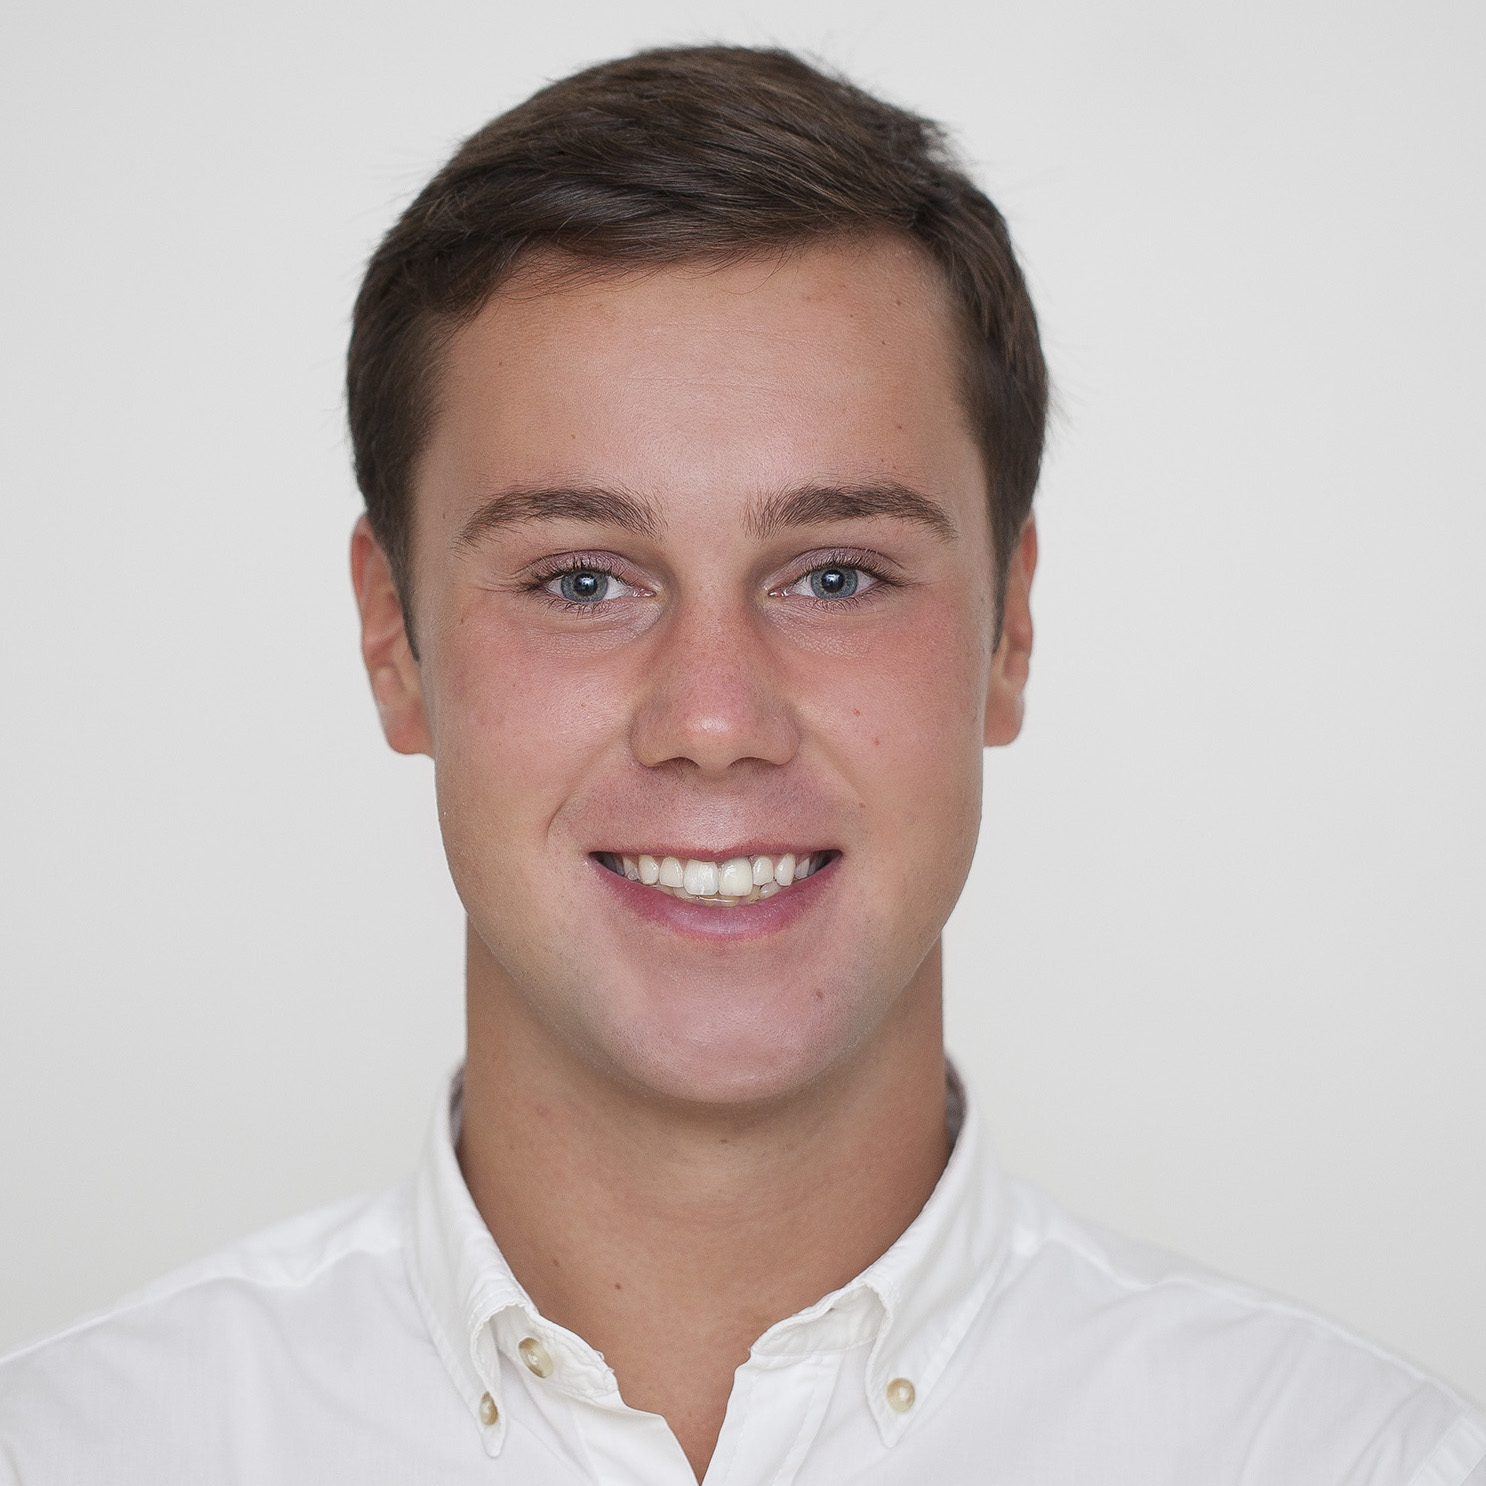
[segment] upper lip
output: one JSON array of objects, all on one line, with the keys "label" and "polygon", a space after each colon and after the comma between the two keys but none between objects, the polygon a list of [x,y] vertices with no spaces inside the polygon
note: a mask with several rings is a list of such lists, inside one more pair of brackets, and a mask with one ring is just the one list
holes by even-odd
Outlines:
[{"label": "upper lip", "polygon": [[825,846],[809,838],[792,837],[785,832],[770,839],[757,838],[756,843],[730,844],[722,847],[661,845],[651,842],[641,845],[605,845],[594,848],[592,854],[604,852],[634,857],[642,854],[660,857],[671,856],[683,861],[689,860],[722,862],[730,859],[792,852],[796,854],[840,849]]}]

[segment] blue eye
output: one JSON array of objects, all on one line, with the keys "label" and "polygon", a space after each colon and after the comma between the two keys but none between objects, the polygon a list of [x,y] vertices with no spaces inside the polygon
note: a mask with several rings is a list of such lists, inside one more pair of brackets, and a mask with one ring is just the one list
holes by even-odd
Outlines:
[{"label": "blue eye", "polygon": [[866,593],[882,581],[869,570],[848,562],[828,562],[811,570],[792,582],[783,592],[803,598],[828,601],[852,599]]},{"label": "blue eye", "polygon": [[859,569],[842,566],[830,566],[811,572],[808,577],[811,592],[816,598],[830,599],[851,597],[857,592],[860,581]]},{"label": "blue eye", "polygon": [[[591,609],[608,605],[615,600],[645,596],[646,591],[601,568],[577,565],[540,580],[537,586],[550,597],[577,608]],[[573,559],[581,563],[581,558]]]},{"label": "blue eye", "polygon": [[561,574],[558,580],[558,591],[563,599],[573,603],[584,604],[597,602],[607,597],[613,581],[609,574],[588,570],[577,570]]}]

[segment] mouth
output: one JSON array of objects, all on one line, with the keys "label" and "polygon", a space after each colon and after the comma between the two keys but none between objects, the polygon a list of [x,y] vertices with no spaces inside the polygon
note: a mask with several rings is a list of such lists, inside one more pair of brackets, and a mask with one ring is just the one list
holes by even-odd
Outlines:
[{"label": "mouth", "polygon": [[607,870],[634,883],[684,901],[725,908],[762,901],[786,891],[816,873],[840,855],[834,850],[818,850],[806,853],[786,852],[776,855],[740,855],[721,861],[678,858],[670,855],[594,853],[594,859]]}]

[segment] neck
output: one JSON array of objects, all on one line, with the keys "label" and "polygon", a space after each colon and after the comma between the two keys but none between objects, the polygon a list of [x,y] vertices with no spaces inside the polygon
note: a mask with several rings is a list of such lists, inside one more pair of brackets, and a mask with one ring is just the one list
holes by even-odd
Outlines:
[{"label": "neck", "polygon": [[629,1406],[666,1417],[700,1480],[721,1428],[734,1373],[762,1332],[851,1280],[890,1247],[923,1207],[948,1159],[940,1002],[941,962],[937,944],[873,1038],[807,1089],[767,1105],[679,1107],[609,1079],[536,1020],[477,939],[470,937],[469,1038],[459,1159],[474,1201],[514,1273],[542,1313],[603,1353]]}]

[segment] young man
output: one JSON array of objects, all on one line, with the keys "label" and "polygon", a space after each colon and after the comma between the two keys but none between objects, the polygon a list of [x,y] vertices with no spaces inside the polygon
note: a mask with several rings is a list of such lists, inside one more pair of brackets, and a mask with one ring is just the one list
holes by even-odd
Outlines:
[{"label": "young man", "polygon": [[352,541],[366,665],[389,743],[433,756],[449,866],[468,913],[468,1051],[409,1187],[303,1218],[219,1256],[0,1366],[0,1480],[31,1483],[720,1482],[1353,1483],[1486,1483],[1486,1422],[1443,1386],[1314,1317],[1093,1230],[997,1172],[941,1047],[939,934],[966,876],[978,827],[982,748],[1016,738],[1032,642],[1033,498],[1047,395],[1034,318],[1001,218],[946,157],[935,129],[777,53],[699,49],[647,54],[560,82],[474,136],[412,206],[374,256],[356,311],[348,385],[357,470],[369,508]]}]

